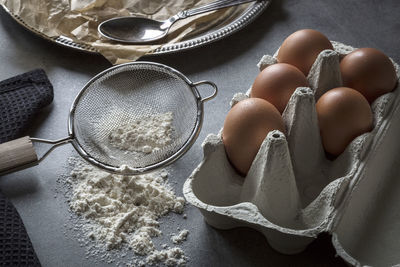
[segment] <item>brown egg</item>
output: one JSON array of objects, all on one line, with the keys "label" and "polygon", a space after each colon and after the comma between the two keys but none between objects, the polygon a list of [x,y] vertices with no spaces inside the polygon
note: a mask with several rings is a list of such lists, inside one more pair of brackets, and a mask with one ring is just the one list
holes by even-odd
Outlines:
[{"label": "brown egg", "polygon": [[335,156],[340,155],[354,138],[364,133],[368,132],[372,129],[373,117],[371,109],[369,104],[365,97],[355,90],[347,87],[339,87],[330,90],[323,94],[317,102],[316,108],[322,141],[325,151]]},{"label": "brown egg", "polygon": [[314,62],[318,56],[320,52],[324,50],[329,49],[333,50],[333,47],[331,43],[328,38],[318,31],[310,29],[304,29],[295,32],[287,37],[282,44],[279,50],[277,57],[278,62],[283,63],[287,63],[296,66],[300,70],[307,76]]},{"label": "brown egg", "polygon": [[341,60],[340,67],[344,86],[353,88],[365,96],[367,100],[371,103],[378,97],[393,90],[395,88],[397,81],[396,71],[390,59],[379,50],[372,48],[360,48],[348,54]]},{"label": "brown egg", "polygon": [[269,66],[260,72],[256,78],[252,86],[251,93],[251,97],[261,98],[266,100],[272,104],[277,108],[280,113],[284,113],[283,112],[291,96],[297,87],[304,87],[308,86],[307,80],[303,73],[298,69],[291,65],[283,63],[278,63]]},{"label": "brown egg", "polygon": [[279,130],[284,133],[285,132],[285,128],[283,120],[277,109],[271,104],[263,99],[255,98],[250,98],[241,101],[234,106],[232,108],[228,113],[225,120],[222,134],[222,138],[228,158],[233,165],[240,174],[246,175],[263,141],[269,132],[273,130]]}]

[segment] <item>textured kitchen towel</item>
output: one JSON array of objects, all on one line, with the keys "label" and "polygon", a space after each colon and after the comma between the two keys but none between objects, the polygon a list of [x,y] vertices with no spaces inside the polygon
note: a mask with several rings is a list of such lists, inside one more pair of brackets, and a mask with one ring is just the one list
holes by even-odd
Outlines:
[{"label": "textured kitchen towel", "polygon": [[[53,99],[53,88],[44,71],[40,69],[22,74],[0,82],[0,143],[5,142],[20,137],[23,132],[28,128],[30,123],[37,112],[43,107],[51,103]],[[23,223],[17,211],[10,201],[8,200],[0,193],[0,266],[40,266],[40,263],[35,253],[32,245]]]},{"label": "textured kitchen towel", "polygon": [[0,143],[17,138],[26,130],[36,113],[43,107],[51,103],[53,99],[53,88],[44,71],[40,69],[37,69],[5,80],[0,82]]},{"label": "textured kitchen towel", "polygon": [[35,253],[30,240],[23,223],[18,213],[15,208],[5,197],[0,194],[0,266],[40,266],[40,263]]}]

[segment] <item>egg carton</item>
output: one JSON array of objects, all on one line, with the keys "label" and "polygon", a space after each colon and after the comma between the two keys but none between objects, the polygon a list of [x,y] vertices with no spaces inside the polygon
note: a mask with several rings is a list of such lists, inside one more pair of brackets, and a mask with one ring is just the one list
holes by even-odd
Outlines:
[{"label": "egg carton", "polygon": [[[282,253],[293,254],[301,252],[322,232],[332,233],[332,242],[338,254],[350,264],[357,265],[376,263],[386,265],[400,263],[400,246],[396,240],[400,235],[400,214],[395,202],[400,203],[400,179],[396,180],[397,188],[392,188],[389,197],[383,191],[394,178],[396,153],[400,149],[395,144],[400,135],[399,81],[395,90],[376,99],[372,105],[373,117],[373,130],[354,139],[340,156],[333,160],[328,159],[322,146],[315,105],[317,99],[329,89],[342,86],[339,64],[341,58],[356,48],[332,41],[334,50],[324,50],[318,56],[307,77],[310,87],[300,87],[296,89],[282,115],[287,129],[286,136],[278,130],[269,133],[263,142],[245,179],[239,175],[231,165],[226,155],[221,136],[222,130],[217,134],[209,134],[203,143],[204,158],[184,184],[183,193],[189,203],[199,208],[207,223],[218,229],[228,229],[246,226],[256,229],[264,235],[271,247]],[[381,237],[384,241],[385,246],[371,249],[367,241],[372,230],[377,241]],[[260,70],[276,62],[277,51],[273,56],[265,55],[258,64]],[[251,87],[248,92],[235,94],[231,102],[231,106],[248,97]],[[375,229],[373,223],[392,226],[389,234],[382,228]],[[385,222],[372,219],[378,212]],[[400,77],[399,66],[393,62],[396,69],[397,76]]]}]

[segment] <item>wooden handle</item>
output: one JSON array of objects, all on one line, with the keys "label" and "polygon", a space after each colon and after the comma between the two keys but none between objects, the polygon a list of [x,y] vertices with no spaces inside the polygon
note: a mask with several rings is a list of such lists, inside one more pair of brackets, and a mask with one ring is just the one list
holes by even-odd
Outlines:
[{"label": "wooden handle", "polygon": [[29,137],[30,136],[26,136],[15,140],[0,144],[0,174],[3,174],[19,170],[36,165],[38,160],[38,158],[32,143]]}]

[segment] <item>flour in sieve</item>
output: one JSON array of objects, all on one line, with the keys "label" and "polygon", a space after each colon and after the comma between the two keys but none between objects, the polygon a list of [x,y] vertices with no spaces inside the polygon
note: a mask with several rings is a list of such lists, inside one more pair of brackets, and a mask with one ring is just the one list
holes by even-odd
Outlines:
[{"label": "flour in sieve", "polygon": [[173,130],[172,126],[173,116],[171,111],[166,113],[160,113],[140,118],[114,129],[109,136],[109,141],[111,145],[119,149],[124,150],[147,153],[152,153],[172,143],[172,134]]},{"label": "flour in sieve", "polygon": [[72,192],[69,202],[71,210],[80,216],[85,218],[89,226],[84,228],[87,236],[108,249],[120,248],[124,243],[137,254],[147,256],[144,264],[154,264],[160,262],[170,266],[184,266],[187,260],[182,249],[176,247],[168,249],[157,250],[152,239],[162,234],[159,227],[158,218],[170,212],[183,213],[184,199],[176,196],[166,181],[168,174],[165,170],[158,171],[147,174],[132,176],[127,176],[108,173],[79,160],[72,160],[74,167],[68,182],[72,185]]}]

